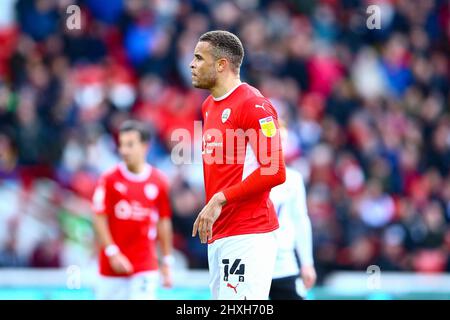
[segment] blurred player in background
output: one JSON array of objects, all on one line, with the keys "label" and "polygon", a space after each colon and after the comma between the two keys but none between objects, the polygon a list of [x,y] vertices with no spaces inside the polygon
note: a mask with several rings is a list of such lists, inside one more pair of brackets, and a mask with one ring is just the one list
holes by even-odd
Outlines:
[{"label": "blurred player in background", "polygon": [[146,156],[149,148],[150,134],[143,124],[135,121],[130,120],[124,122],[120,128],[119,137],[119,151],[123,161],[111,171],[104,174],[99,181],[93,197],[93,207],[95,212],[94,223],[100,247],[99,257],[100,279],[97,294],[99,299],[127,300],[132,299],[155,299],[155,291],[159,283],[157,247],[155,246],[158,239],[162,256],[161,274],[164,287],[172,286],[170,268],[173,259],[171,255],[172,247],[172,235],[171,212],[167,179],[159,170],[146,163]]},{"label": "blurred player in background", "polygon": [[[278,116],[271,104],[256,88],[240,81],[240,68],[244,54],[242,43],[235,34],[225,31],[210,31],[200,37],[194,51],[194,58],[190,65],[193,87],[209,90],[211,94],[202,105],[202,113],[204,121],[202,150],[205,187],[207,204],[199,214],[193,226],[193,237],[198,233],[202,243],[208,243],[208,255],[210,275],[210,287],[213,299],[268,299],[276,252],[276,241],[274,232],[278,227],[278,220],[272,203],[269,198],[271,188],[285,181],[285,171],[277,120]],[[240,139],[241,143],[233,143]]]},{"label": "blurred player in background", "polygon": [[[275,207],[279,221],[280,227],[277,231],[278,249],[271,288],[269,296],[273,300],[298,300],[306,298],[306,290],[312,288],[316,281],[316,272],[314,266],[312,243],[312,230],[307,208],[305,187],[302,175],[297,170],[286,167],[286,182],[273,188],[271,192],[270,197]],[[287,140],[287,129],[282,126],[280,130],[283,148],[286,144]],[[300,259],[301,269],[299,267],[296,253]]]}]

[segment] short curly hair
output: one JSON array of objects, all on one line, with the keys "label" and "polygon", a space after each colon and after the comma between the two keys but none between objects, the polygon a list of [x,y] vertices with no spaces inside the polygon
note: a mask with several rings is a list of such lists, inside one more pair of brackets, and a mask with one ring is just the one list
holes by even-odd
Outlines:
[{"label": "short curly hair", "polygon": [[244,56],[244,49],[242,44],[239,38],[234,34],[230,32],[222,30],[216,30],[207,32],[200,36],[199,41],[207,42],[213,47],[212,54],[216,59],[225,58],[229,61],[235,69],[235,71],[238,71],[242,63]]}]

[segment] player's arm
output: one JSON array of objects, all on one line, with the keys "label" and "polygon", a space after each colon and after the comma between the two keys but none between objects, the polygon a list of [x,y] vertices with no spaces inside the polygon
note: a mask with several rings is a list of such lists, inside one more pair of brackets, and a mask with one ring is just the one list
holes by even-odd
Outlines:
[{"label": "player's arm", "polygon": [[171,269],[174,261],[172,254],[173,233],[172,228],[172,223],[170,218],[166,217],[158,220],[158,236],[159,244],[162,255],[162,262],[160,268],[164,287],[171,287],[172,285]]},{"label": "player's arm", "polygon": [[292,218],[294,225],[296,237],[296,250],[299,255],[301,264],[301,274],[305,287],[308,289],[314,286],[316,279],[316,272],[314,267],[313,252],[312,227],[307,208],[306,189],[302,178],[299,174],[299,178],[294,180],[295,182],[294,188],[295,194],[293,205],[291,212]]},{"label": "player's arm", "polygon": [[110,232],[106,214],[104,213],[96,213],[94,216],[93,220],[98,242],[101,248],[105,248],[113,246],[115,246],[115,244],[112,238],[112,236]]},{"label": "player's arm", "polygon": [[162,256],[161,270],[163,281],[163,286],[167,287],[171,287],[172,285],[171,269],[174,261],[172,254],[173,248],[173,230],[171,218],[172,214],[171,209],[169,195],[169,188],[168,184],[165,180],[160,188],[160,192],[158,196],[158,206],[160,217],[158,221],[157,227],[157,231],[158,241],[160,249]]},{"label": "player's arm", "polygon": [[241,112],[239,118],[240,123],[239,127],[246,131],[246,135],[258,161],[259,167],[241,182],[224,190],[223,193],[227,203],[247,198],[260,193],[268,192],[274,187],[285,182],[286,178],[284,159],[281,146],[280,133],[276,112],[269,102],[263,98],[254,98],[247,102]]},{"label": "player's arm", "polygon": [[111,266],[114,271],[119,274],[128,274],[133,272],[133,268],[130,262],[127,257],[123,255],[118,247],[114,242],[111,235],[109,228],[106,214],[94,214],[94,226],[97,236],[101,250],[103,250],[108,258]]},{"label": "player's arm", "polygon": [[108,211],[107,204],[107,190],[106,183],[102,178],[94,193],[93,200],[93,206],[94,212],[93,223],[97,238],[100,247],[108,258],[112,268],[115,272],[120,274],[124,273],[127,274],[132,272],[133,268],[127,257],[122,254],[118,246],[114,242],[109,228],[107,212]]},{"label": "player's arm", "polygon": [[171,257],[172,253],[173,233],[172,222],[170,218],[168,217],[164,217],[158,221],[158,237],[160,249],[163,257],[163,263],[165,263],[165,260],[170,260],[164,258]]}]

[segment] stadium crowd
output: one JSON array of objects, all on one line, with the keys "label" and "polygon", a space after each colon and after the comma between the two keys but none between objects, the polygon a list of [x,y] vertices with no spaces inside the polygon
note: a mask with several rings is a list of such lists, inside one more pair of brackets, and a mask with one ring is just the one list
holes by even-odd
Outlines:
[{"label": "stadium crowd", "polygon": [[[173,129],[185,128],[194,136],[194,121],[201,120],[200,107],[206,93],[191,87],[189,64],[199,35],[210,29],[225,29],[239,34],[246,50],[241,78],[259,88],[274,104],[289,130],[289,142],[285,152],[286,162],[303,173],[307,186],[307,201],[313,228],[315,262],[320,278],[333,270],[363,270],[374,264],[387,271],[450,272],[450,4],[444,0],[288,0],[282,1],[260,0],[215,1],[195,0],[1,0],[0,5],[0,266],[59,266],[67,263],[66,250],[72,250],[72,260],[80,252],[66,244],[75,238],[88,245],[93,235],[83,227],[81,236],[72,234],[70,221],[60,218],[68,212],[84,217],[90,213],[88,203],[98,176],[118,161],[115,144],[118,127],[123,120],[133,116],[152,125],[153,140],[148,160],[170,176],[175,233],[175,247],[187,256],[190,267],[207,268],[206,247],[191,236],[192,224],[204,203],[202,163],[175,165],[171,159]],[[77,4],[81,9],[81,30],[71,30],[66,26],[67,6]],[[368,29],[366,8],[372,4],[379,5],[381,16],[381,29]],[[194,154],[200,152],[200,141],[192,140]]]}]

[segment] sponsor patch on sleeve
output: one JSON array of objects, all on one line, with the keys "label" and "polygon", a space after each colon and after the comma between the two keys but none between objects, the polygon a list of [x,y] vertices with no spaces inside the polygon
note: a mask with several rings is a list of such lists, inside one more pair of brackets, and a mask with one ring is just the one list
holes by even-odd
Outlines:
[{"label": "sponsor patch on sleeve", "polygon": [[260,125],[263,135],[270,138],[274,136],[275,136],[277,130],[272,116],[270,116],[260,119],[259,120]]}]

